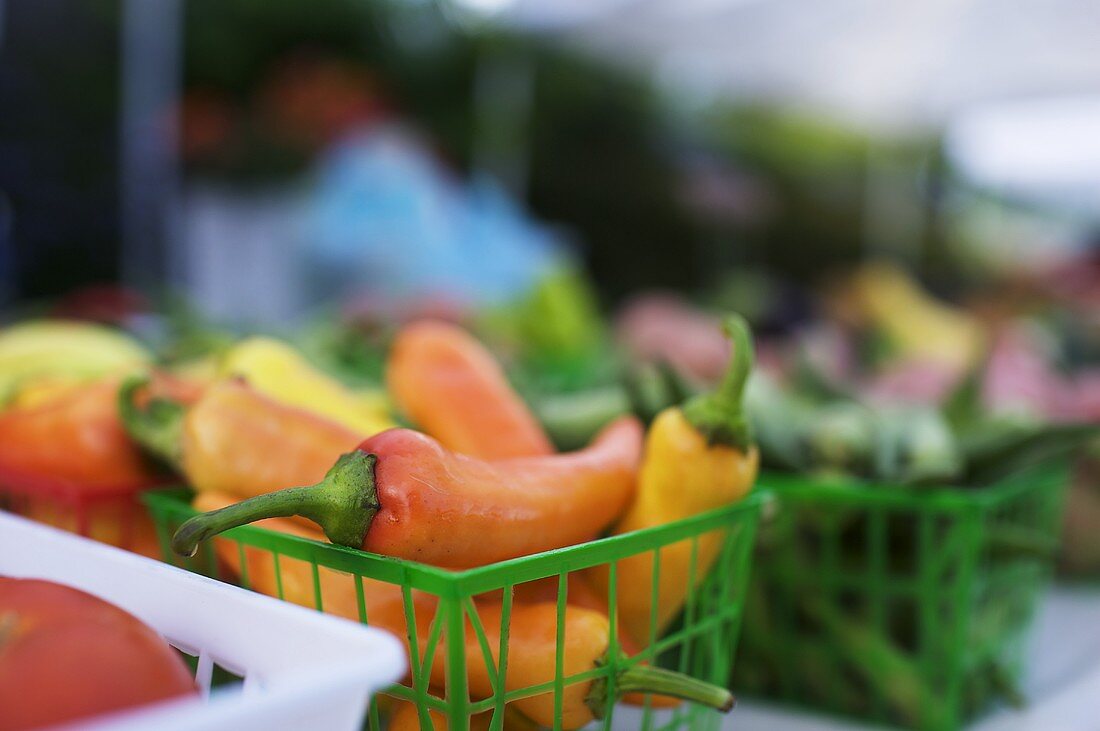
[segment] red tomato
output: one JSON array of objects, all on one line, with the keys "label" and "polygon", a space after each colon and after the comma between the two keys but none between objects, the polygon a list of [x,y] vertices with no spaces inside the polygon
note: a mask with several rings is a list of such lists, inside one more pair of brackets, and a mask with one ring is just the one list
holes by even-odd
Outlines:
[{"label": "red tomato", "polygon": [[122,609],[80,590],[45,580],[0,578],[0,731],[13,731],[57,724],[197,692],[192,677],[181,657],[158,634]]}]

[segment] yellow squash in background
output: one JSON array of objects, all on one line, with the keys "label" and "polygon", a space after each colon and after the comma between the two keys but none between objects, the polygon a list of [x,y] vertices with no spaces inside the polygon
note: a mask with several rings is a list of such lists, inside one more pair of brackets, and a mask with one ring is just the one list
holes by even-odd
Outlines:
[{"label": "yellow squash in background", "polygon": [[962,371],[974,363],[984,350],[985,336],[980,323],[973,317],[934,298],[901,269],[888,264],[867,264],[853,277],[850,294],[871,324],[880,329],[903,356],[940,363]]},{"label": "yellow squash in background", "polygon": [[284,405],[305,409],[336,422],[365,436],[369,436],[395,426],[390,416],[385,397],[379,393],[354,391],[316,368],[302,355],[287,343],[269,337],[253,337],[240,342],[229,350],[222,359],[219,370],[222,377],[242,377],[255,390]]},{"label": "yellow squash in background", "polygon": [[[0,330],[0,403],[7,402],[16,392],[27,389],[33,381],[37,392],[40,386],[52,391],[54,387],[147,368],[152,359],[151,353],[132,337],[121,331],[98,324],[65,320],[38,320],[21,323]],[[30,396],[32,402],[38,398]]]}]

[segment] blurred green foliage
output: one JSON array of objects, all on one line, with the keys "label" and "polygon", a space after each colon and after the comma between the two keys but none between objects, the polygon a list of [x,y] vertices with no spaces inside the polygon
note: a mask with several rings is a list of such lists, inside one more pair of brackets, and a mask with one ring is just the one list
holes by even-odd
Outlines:
[{"label": "blurred green foliage", "polygon": [[[767,105],[723,103],[708,112],[706,124],[714,147],[755,178],[768,193],[770,205],[765,217],[740,234],[752,243],[747,256],[749,263],[801,283],[813,283],[832,272],[843,270],[864,259],[899,254],[909,265],[925,273],[940,274],[950,268],[936,203],[942,174],[937,138],[930,134],[887,135],[864,132],[820,116]],[[887,209],[884,230],[868,230],[871,200]],[[902,214],[891,222],[889,208],[899,208]],[[890,187],[884,190],[877,173]],[[906,242],[899,251],[895,245],[901,240]]]}]

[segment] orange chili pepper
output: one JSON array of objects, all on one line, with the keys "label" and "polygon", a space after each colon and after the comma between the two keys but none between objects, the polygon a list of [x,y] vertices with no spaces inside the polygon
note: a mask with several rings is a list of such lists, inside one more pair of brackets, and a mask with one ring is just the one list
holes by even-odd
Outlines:
[{"label": "orange chili pepper", "polygon": [[554,447],[538,421],[511,386],[499,364],[483,345],[459,327],[438,321],[421,321],[407,326],[399,332],[391,348],[386,371],[387,386],[397,405],[420,428],[450,450],[471,456],[492,460],[553,454]]},{"label": "orange chili pepper", "polygon": [[[396,704],[396,709],[390,718],[386,726],[387,731],[449,731],[449,724],[446,716],[438,711],[434,710],[427,711],[428,715],[429,725],[423,725],[416,705],[407,701],[401,701]],[[469,731],[488,731],[492,713],[484,713],[470,717]]]},{"label": "orange chili pepper", "polygon": [[123,422],[135,440],[179,469],[196,492],[226,492],[239,498],[260,495],[292,484],[313,482],[321,479],[337,457],[360,442],[363,436],[328,419],[297,408],[281,404],[254,391],[241,381],[230,380],[211,385],[191,408],[163,399],[153,397],[143,409],[134,401],[145,383],[141,377],[125,381],[118,394]]},{"label": "orange chili pepper", "polygon": [[[567,601],[569,605],[597,611],[608,614],[610,607],[605,595],[600,594],[580,572],[570,572],[567,577]],[[559,582],[557,576],[515,585],[513,597],[516,602],[527,603],[553,602],[557,600]],[[622,696],[622,701],[631,705],[643,705],[648,697],[652,708],[671,708],[680,705],[680,699],[663,696],[647,696],[643,694],[629,693]],[[644,646],[625,633],[620,628],[617,639],[620,650],[629,658],[644,650]]]},{"label": "orange chili pepper", "polygon": [[[509,622],[507,674],[502,685],[507,692],[554,681],[558,647],[558,611],[556,602],[513,605]],[[567,606],[562,619],[563,641],[562,659],[563,677],[569,677],[595,668],[606,662],[610,636],[607,614],[574,606]],[[617,694],[636,692],[679,697],[726,711],[732,708],[734,700],[729,691],[675,672],[644,665],[633,665],[618,671],[615,684]],[[561,720],[563,729],[577,729],[602,716],[608,700],[608,685],[601,680],[568,684],[563,690]],[[492,697],[493,686],[481,643],[471,624],[467,622],[465,639],[467,683],[471,697],[478,699]],[[514,700],[511,705],[529,719],[542,726],[553,726],[556,714],[554,694],[549,692]],[[477,607],[494,666],[498,664],[502,618],[502,607],[494,603]],[[437,648],[431,670],[433,684],[442,686],[446,680],[445,650],[442,644]]]},{"label": "orange chili pepper", "polygon": [[387,555],[452,568],[477,566],[581,542],[602,530],[618,517],[632,496],[642,440],[642,427],[635,417],[624,417],[605,428],[586,449],[566,454],[489,462],[450,452],[430,437],[408,429],[392,429],[365,440],[356,450],[342,456],[319,483],[260,496],[188,520],[173,537],[173,548],[182,555],[192,555],[200,542],[231,528],[265,518],[299,515],[318,523],[332,542]]},{"label": "orange chili pepper", "polygon": [[[135,493],[162,480],[124,429],[116,406],[117,379],[107,378],[87,383],[70,385],[31,401],[28,406],[17,405],[0,413],[0,480],[8,491],[23,497],[25,516],[150,556],[160,556],[152,523],[136,503]],[[159,392],[171,392],[183,398],[194,396],[187,384],[159,376],[153,386]]]},{"label": "orange chili pepper", "polygon": [[[398,701],[386,727],[387,731],[449,731],[449,724],[446,716],[435,710],[428,710],[429,726],[423,725],[416,705],[407,701]],[[509,707],[505,707],[502,731],[537,731],[537,725]],[[489,711],[470,716],[469,731],[489,731],[494,712]]]},{"label": "orange chili pepper", "polygon": [[27,407],[15,407],[0,413],[0,470],[13,476],[62,482],[85,492],[144,487],[156,480],[156,474],[144,459],[138,446],[131,441],[119,420],[115,400],[117,381],[108,379],[62,390],[54,397]]}]

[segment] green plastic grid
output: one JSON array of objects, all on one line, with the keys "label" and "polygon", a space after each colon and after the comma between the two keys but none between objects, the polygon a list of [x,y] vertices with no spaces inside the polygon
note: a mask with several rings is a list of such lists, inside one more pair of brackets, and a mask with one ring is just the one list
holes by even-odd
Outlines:
[{"label": "green plastic grid", "polygon": [[985,488],[915,488],[810,479],[792,475],[763,474],[759,482],[777,495],[777,513],[761,526],[733,683],[743,693],[888,725],[935,731],[959,728],[1000,701],[1018,700],[1016,686],[1023,669],[1022,644],[1042,588],[1050,575],[1056,553],[1063,495],[1068,473],[1065,465],[1050,465]]},{"label": "green plastic grid", "polygon": [[[385,695],[417,703],[424,729],[432,727],[425,717],[429,709],[445,714],[450,729],[466,729],[475,714],[490,713],[489,730],[504,729],[504,705],[528,696],[552,692],[557,709],[561,707],[564,690],[571,684],[599,680],[609,684],[608,702],[594,728],[612,729],[614,684],[619,671],[638,663],[657,664],[722,686],[729,683],[730,663],[736,648],[759,514],[770,496],[759,489],[735,505],[664,525],[468,570],[452,571],[248,526],[231,530],[188,560],[174,556],[168,548],[168,538],[183,521],[195,514],[186,488],[150,492],[144,498],[155,521],[166,559],[174,564],[324,611],[326,582],[336,577],[354,584],[355,608],[327,609],[369,624],[363,580],[377,580],[401,588],[408,645],[419,650],[411,653],[408,683],[390,687]],[[723,537],[717,560],[706,577],[696,577],[695,560],[691,560],[687,585],[693,586],[681,615],[665,635],[656,638],[656,613],[651,613],[651,643],[628,659],[617,652],[622,645],[615,616],[617,562],[633,556],[652,554],[655,568],[651,595],[656,596],[662,548],[690,540],[694,558],[701,536],[714,533]],[[556,579],[557,638],[554,676],[548,681],[522,687],[505,687],[500,681],[507,676],[508,637],[514,590],[526,583]],[[563,673],[563,617],[566,610],[570,574],[605,565],[609,567],[608,612],[610,621],[607,663],[570,675]],[[654,708],[647,697],[641,711],[639,728],[649,731],[710,730],[720,727],[720,714],[687,702],[672,710]],[[467,687],[466,628],[473,628],[494,692],[487,697],[471,699]],[[476,607],[475,598],[500,591],[500,643],[493,647]],[[421,647],[414,591],[430,595],[437,601],[425,646]],[[429,678],[440,647],[447,672],[444,687],[432,687]],[[370,710],[368,729],[384,729],[385,702],[375,701]],[[265,587],[253,586],[260,577],[261,558],[271,562],[275,579]],[[288,585],[305,577],[305,589]],[[561,714],[556,712],[555,731],[562,729]]]}]

